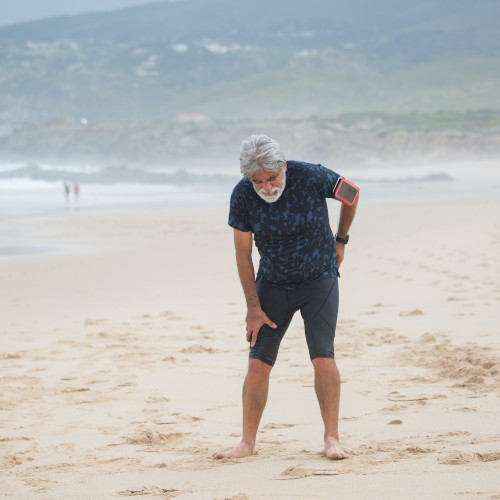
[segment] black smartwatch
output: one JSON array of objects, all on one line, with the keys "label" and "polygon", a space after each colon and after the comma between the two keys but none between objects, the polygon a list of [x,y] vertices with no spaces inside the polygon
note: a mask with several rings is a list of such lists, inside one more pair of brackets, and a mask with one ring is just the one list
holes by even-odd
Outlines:
[{"label": "black smartwatch", "polygon": [[345,238],[339,237],[337,233],[335,236],[335,240],[340,243],[345,244],[347,244],[349,240],[349,234],[347,234]]}]

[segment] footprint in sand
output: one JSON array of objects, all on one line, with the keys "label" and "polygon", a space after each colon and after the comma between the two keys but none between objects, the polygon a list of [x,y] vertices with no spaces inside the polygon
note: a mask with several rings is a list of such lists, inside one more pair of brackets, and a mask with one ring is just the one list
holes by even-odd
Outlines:
[{"label": "footprint in sand", "polygon": [[169,401],[168,398],[161,396],[149,396],[147,400],[146,398],[146,403],[164,403]]},{"label": "footprint in sand", "polygon": [[211,348],[209,348],[195,344],[181,350],[182,353],[192,354],[199,353],[214,353],[219,352],[218,350]]},{"label": "footprint in sand", "polygon": [[[222,500],[250,500],[250,499],[246,494],[242,493],[231,497],[226,497]],[[218,499],[213,499],[216,500],[220,500]]]},{"label": "footprint in sand", "polygon": [[289,427],[293,427],[296,425],[294,424],[289,424],[273,423],[269,423],[262,428],[264,429],[280,429]]},{"label": "footprint in sand", "polygon": [[171,489],[166,489],[154,486],[150,487],[142,487],[135,489],[125,490],[116,492],[118,496],[153,496],[165,498],[169,499],[173,498],[181,493],[181,490]]},{"label": "footprint in sand", "polygon": [[434,449],[422,448],[418,446],[410,446],[401,451],[399,454],[400,457],[405,457],[407,458],[418,455],[422,455],[432,453],[435,451]]},{"label": "footprint in sand", "polygon": [[353,416],[349,417],[340,417],[340,420],[343,421],[354,421],[359,420],[359,417],[357,416]]},{"label": "footprint in sand", "polygon": [[418,309],[415,309],[411,311],[403,311],[398,315],[404,317],[416,316],[420,316],[424,314],[423,311],[422,311]]},{"label": "footprint in sand", "polygon": [[204,420],[204,418],[203,418],[177,412],[176,413],[172,413],[172,416],[176,417],[179,422],[181,421],[186,422],[196,422]]},{"label": "footprint in sand", "polygon": [[476,462],[487,462],[496,461],[500,460],[500,452],[478,453],[472,453],[453,452],[438,460],[439,463],[447,465],[459,465],[471,463]]},{"label": "footprint in sand", "polygon": [[397,391],[392,391],[387,397],[388,400],[392,402],[407,402],[424,401],[428,399],[428,397],[424,396],[415,396],[409,397],[404,394],[402,394]]},{"label": "footprint in sand", "polygon": [[5,360],[10,359],[18,359],[22,357],[18,354],[11,354],[5,353],[0,356],[0,358]]},{"label": "footprint in sand", "polygon": [[463,281],[467,281],[471,279],[471,277],[467,275],[453,275],[452,278],[456,280]]},{"label": "footprint in sand", "polygon": [[162,314],[162,315],[170,320],[181,320],[184,319],[180,317],[175,314],[174,312],[167,311]]},{"label": "footprint in sand", "polygon": [[320,470],[310,469],[306,468],[301,465],[291,466],[281,473],[281,479],[283,480],[300,479],[311,476],[315,475],[322,476],[329,476],[336,475],[340,474],[340,471],[333,470],[329,469],[325,470]]},{"label": "footprint in sand", "polygon": [[91,326],[100,324],[105,322],[106,320],[101,318],[99,319],[87,319],[84,323],[85,326]]},{"label": "footprint in sand", "polygon": [[60,390],[63,393],[75,393],[86,392],[90,390],[89,388],[68,388]]},{"label": "footprint in sand", "polygon": [[182,433],[170,433],[166,434],[153,431],[144,431],[134,436],[126,437],[125,442],[119,444],[144,445],[156,449],[167,447],[170,447],[174,444],[179,443],[184,441],[186,435]]},{"label": "footprint in sand", "polygon": [[184,359],[179,359],[173,356],[168,356],[162,359],[163,362],[170,362],[175,364],[180,363],[185,364],[189,362],[190,362],[190,360]]},{"label": "footprint in sand", "polygon": [[21,465],[23,464],[23,460],[17,455],[7,455],[3,457],[2,461],[0,461],[0,466],[1,464],[2,468],[7,467],[12,467],[16,466]]}]

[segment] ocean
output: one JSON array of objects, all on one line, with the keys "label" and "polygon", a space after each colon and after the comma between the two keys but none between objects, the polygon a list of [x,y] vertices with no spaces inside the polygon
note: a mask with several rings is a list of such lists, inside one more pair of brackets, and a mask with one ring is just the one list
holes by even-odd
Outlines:
[{"label": "ocean", "polygon": [[[134,169],[126,167],[97,167],[91,166],[2,164],[0,168],[0,219],[56,215],[75,210],[89,212],[108,210],[126,210],[199,206],[228,206],[232,188],[239,179],[238,165],[234,165],[234,172],[229,171],[227,167],[204,174],[201,167],[190,170],[158,169]],[[419,202],[461,197],[472,201],[476,198],[498,198],[500,194],[500,162],[483,162],[453,163],[429,165],[407,165],[402,167],[379,164],[357,168],[335,169],[341,174],[355,182],[361,189],[361,203],[410,201]],[[75,196],[73,190],[75,183],[79,185],[79,196]],[[64,183],[70,188],[69,196],[65,196]]]}]

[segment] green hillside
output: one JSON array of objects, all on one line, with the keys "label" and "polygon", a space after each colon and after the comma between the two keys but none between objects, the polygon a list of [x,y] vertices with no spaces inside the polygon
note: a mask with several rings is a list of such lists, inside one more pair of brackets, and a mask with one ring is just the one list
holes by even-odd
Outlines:
[{"label": "green hillside", "polygon": [[500,15],[500,3],[496,0],[424,0],[418,3],[395,0],[285,0],[242,2],[231,0],[186,0],[175,2],[161,2],[110,12],[61,17],[0,28],[0,122],[65,116],[78,122],[84,117],[90,123],[172,122],[181,112],[200,113],[213,120],[233,120],[289,117],[330,116],[342,113],[375,111],[405,114],[412,111],[431,113],[442,110],[500,109],[500,32],[496,25]]}]

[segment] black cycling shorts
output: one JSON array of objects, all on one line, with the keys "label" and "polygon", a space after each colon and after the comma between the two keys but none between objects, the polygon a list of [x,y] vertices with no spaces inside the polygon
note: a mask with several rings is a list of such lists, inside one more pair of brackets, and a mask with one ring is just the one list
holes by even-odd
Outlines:
[{"label": "black cycling shorts", "polygon": [[256,284],[262,310],[278,327],[273,329],[267,325],[263,325],[259,332],[255,346],[250,348],[249,358],[258,359],[267,364],[273,366],[277,358],[280,343],[288,328],[295,312],[299,310],[303,318],[307,343],[311,360],[319,357],[334,358],[334,341],[338,310],[339,295],[338,288],[338,279],[336,277],[318,279],[308,283],[295,290],[289,290],[282,287],[262,284],[258,279]]}]

